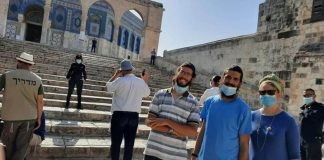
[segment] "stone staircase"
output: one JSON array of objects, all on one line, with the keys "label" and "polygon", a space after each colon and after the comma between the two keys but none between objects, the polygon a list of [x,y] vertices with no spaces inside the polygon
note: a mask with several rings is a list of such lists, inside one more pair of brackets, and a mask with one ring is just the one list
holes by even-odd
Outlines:
[{"label": "stone staircase", "polygon": [[[121,59],[112,58],[89,54],[83,54],[84,63],[88,74],[88,79],[84,84],[82,96],[82,102],[83,110],[76,110],[76,97],[75,92],[71,98],[71,109],[64,109],[65,102],[67,91],[67,81],[65,76],[70,65],[73,61],[77,51],[62,49],[30,42],[15,41],[4,39],[0,39],[0,75],[6,71],[14,69],[16,65],[15,57],[23,51],[33,54],[36,64],[32,70],[42,78],[45,92],[44,99],[44,109],[46,116],[46,129],[47,133],[46,138],[37,149],[33,156],[33,159],[62,159],[94,159],[96,160],[109,158],[110,146],[110,126],[112,93],[106,92],[105,84],[119,66]],[[140,122],[134,148],[134,159],[143,159],[143,152],[150,129],[145,124],[145,119],[147,118],[148,108],[154,93],[160,89],[170,87],[172,74],[158,69],[146,63],[140,62],[134,62],[135,69],[135,74],[139,75],[142,69],[148,69],[152,75],[149,84],[151,91],[151,95],[143,99],[140,116]],[[195,96],[200,97],[205,88],[204,88],[193,83],[192,92]],[[194,146],[194,140],[191,140],[187,147],[190,151]],[[2,100],[2,92],[0,92],[0,103]]]}]

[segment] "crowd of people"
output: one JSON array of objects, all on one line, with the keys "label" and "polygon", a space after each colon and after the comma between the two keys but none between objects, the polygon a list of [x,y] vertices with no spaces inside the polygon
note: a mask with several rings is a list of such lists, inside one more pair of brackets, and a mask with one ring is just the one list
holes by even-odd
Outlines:
[{"label": "crowd of people", "polygon": [[[296,159],[309,160],[321,160],[322,131],[324,118],[324,105],[316,101],[315,89],[306,88],[303,93],[304,103],[301,110],[298,122],[288,113],[282,109],[280,105],[284,92],[283,82],[274,74],[267,75],[260,80],[258,91],[260,106],[252,106],[261,108],[252,112],[250,107],[244,100],[239,97],[239,91],[243,81],[243,71],[240,66],[235,65],[225,68],[222,76],[213,76],[210,82],[211,88],[206,90],[199,100],[189,92],[196,75],[196,68],[192,63],[187,62],[180,65],[176,70],[170,87],[156,92],[149,106],[149,111],[146,125],[151,128],[144,152],[144,160],[185,160],[189,157],[193,160],[230,160],[234,159],[245,160],[292,160]],[[28,159],[30,151],[45,139],[45,115],[43,111],[43,99],[44,91],[41,78],[31,71],[31,67],[35,64],[33,60],[33,55],[23,52],[17,59],[17,69],[5,73],[0,76],[0,91],[4,89],[1,115],[4,125],[1,136],[0,153],[0,158],[5,156],[7,160],[21,160]],[[150,95],[148,84],[150,74],[148,70],[143,70],[139,78],[134,75],[134,67],[129,59],[125,59],[106,84],[107,92],[113,92],[111,112],[112,116],[110,123],[111,139],[110,155],[112,160],[119,160],[121,143],[124,139],[124,147],[123,160],[132,160],[134,146],[141,110],[142,99]],[[81,100],[83,84],[87,77],[82,55],[76,55],[75,60],[71,65],[66,77],[68,81],[68,91],[65,108],[69,108],[71,95],[77,85],[77,108],[82,109]],[[190,138],[196,138],[195,148],[188,157],[187,144]],[[3,145],[5,151],[1,150]]]}]

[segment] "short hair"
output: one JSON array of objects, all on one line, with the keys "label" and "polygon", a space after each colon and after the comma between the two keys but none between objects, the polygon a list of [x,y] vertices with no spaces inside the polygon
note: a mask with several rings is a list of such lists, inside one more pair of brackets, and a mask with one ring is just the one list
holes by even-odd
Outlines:
[{"label": "short hair", "polygon": [[215,83],[219,83],[219,82],[221,78],[220,76],[216,75],[214,75],[211,80],[212,81]]},{"label": "short hair", "polygon": [[83,60],[82,55],[81,54],[77,54],[75,58],[75,59],[79,59]]},{"label": "short hair", "polygon": [[315,91],[311,88],[308,88],[304,90],[304,91],[308,92],[306,91],[310,91],[314,93],[315,95]]},{"label": "short hair", "polygon": [[232,65],[231,67],[225,69],[223,75],[224,77],[226,73],[227,75],[228,71],[234,71],[240,73],[240,82],[242,82],[243,78],[243,72],[240,66],[236,65]]},{"label": "short hair", "polygon": [[190,68],[193,72],[192,74],[192,78],[195,78],[196,76],[196,72],[195,67],[192,63],[188,62],[186,62],[182,64],[177,68],[177,72],[179,72],[180,71],[182,67],[186,67]]}]

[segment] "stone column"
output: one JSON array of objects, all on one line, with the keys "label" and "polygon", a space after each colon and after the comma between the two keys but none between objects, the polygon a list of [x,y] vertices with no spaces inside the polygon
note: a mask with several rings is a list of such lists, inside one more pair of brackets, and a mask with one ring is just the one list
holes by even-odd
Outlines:
[{"label": "stone column", "polygon": [[51,4],[52,0],[46,0],[44,8],[44,14],[42,27],[41,42],[41,43],[46,44],[47,44],[48,31],[50,27],[50,23],[51,24],[49,19],[49,15],[51,10]]},{"label": "stone column", "polygon": [[8,16],[9,0],[1,0],[0,13],[1,17],[0,15],[0,37],[4,37],[6,33],[7,15]]},{"label": "stone column", "polygon": [[26,27],[26,23],[24,21],[24,15],[22,14],[18,14],[18,26],[16,35],[16,39],[19,40],[24,40],[25,33]]},{"label": "stone column", "polygon": [[80,38],[81,40],[85,40],[86,24],[87,20],[88,10],[90,8],[86,7],[85,7],[83,8],[82,9],[81,21]]},{"label": "stone column", "polygon": [[113,38],[113,44],[114,42],[117,46],[118,36],[120,24],[116,22],[115,23],[114,29],[115,27]]},{"label": "stone column", "polygon": [[111,54],[113,57],[117,57],[118,59],[119,51],[118,40],[118,36],[120,24],[119,22],[115,22],[114,27],[114,31],[113,40],[111,44]]},{"label": "stone column", "polygon": [[142,38],[141,42],[143,46],[141,48],[139,55],[140,59],[146,58],[150,57],[150,52],[154,49],[158,50],[159,36],[161,31],[157,29],[155,29],[151,27],[145,27],[142,35],[144,38],[144,39]]}]

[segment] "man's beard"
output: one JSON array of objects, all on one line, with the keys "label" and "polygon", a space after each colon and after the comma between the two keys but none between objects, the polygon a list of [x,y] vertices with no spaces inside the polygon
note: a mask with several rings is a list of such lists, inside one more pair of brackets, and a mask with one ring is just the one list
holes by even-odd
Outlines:
[{"label": "man's beard", "polygon": [[229,83],[226,83],[222,84],[230,87],[237,87],[236,93],[232,95],[228,96],[226,95],[221,91],[220,90],[221,96],[225,97],[229,99],[232,99],[236,97],[238,93],[239,87],[233,85]]},{"label": "man's beard", "polygon": [[176,80],[177,85],[181,87],[185,87],[190,86],[191,82],[190,80],[187,84],[183,85],[179,83],[179,79]]},{"label": "man's beard", "polygon": [[230,96],[225,95],[221,90],[221,96],[224,97],[229,98],[227,99],[232,99],[236,97],[237,96],[237,92],[234,94]]}]

